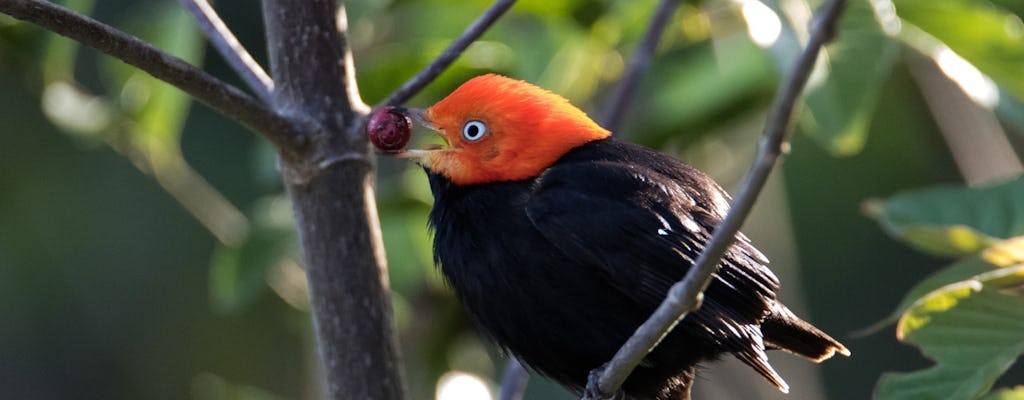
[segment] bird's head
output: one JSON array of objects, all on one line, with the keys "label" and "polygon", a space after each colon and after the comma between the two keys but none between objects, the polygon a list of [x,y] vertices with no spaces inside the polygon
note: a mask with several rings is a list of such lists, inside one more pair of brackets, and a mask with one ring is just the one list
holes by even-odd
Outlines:
[{"label": "bird's head", "polygon": [[411,158],[432,172],[442,175],[457,185],[464,185],[528,179],[537,176],[571,149],[591,141],[608,137],[610,132],[600,127],[583,112],[563,97],[529,83],[492,74],[472,78],[444,99],[426,109],[406,109],[414,119],[438,133],[448,145],[447,148],[436,147],[408,150],[398,153],[398,157]]}]

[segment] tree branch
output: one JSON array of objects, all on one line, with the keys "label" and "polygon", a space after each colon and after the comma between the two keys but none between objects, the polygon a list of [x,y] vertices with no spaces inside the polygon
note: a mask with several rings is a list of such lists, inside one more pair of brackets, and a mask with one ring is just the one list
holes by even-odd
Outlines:
[{"label": "tree branch", "polygon": [[457,59],[467,47],[473,43],[513,5],[516,0],[496,0],[491,7],[487,10],[475,21],[447,48],[440,55],[413,77],[396,90],[380,104],[397,106],[404,103],[435,79]]},{"label": "tree branch", "polygon": [[648,70],[664,29],[671,18],[672,12],[679,4],[681,0],[662,0],[653,14],[639,45],[635,51],[627,70],[619,82],[605,110],[602,126],[610,131],[614,132],[619,128],[623,116],[639,82],[641,75]]},{"label": "tree branch", "polygon": [[242,91],[210,75],[178,58],[168,54],[137,38],[104,24],[55,4],[40,0],[0,0],[0,11],[15,18],[33,23],[114,57],[138,68],[161,80],[177,87],[193,97],[266,137],[277,146],[285,159],[299,159],[298,155],[306,146],[306,137],[296,122],[280,115]]},{"label": "tree branch", "polygon": [[[263,3],[264,17],[266,24],[271,71],[275,81],[274,104],[279,112],[328,125],[319,127],[313,139],[331,148],[357,148],[361,152],[365,152],[366,135],[363,129],[353,129],[344,135],[335,135],[334,130],[356,128],[352,122],[368,113],[369,109],[363,102],[358,92],[352,56],[347,40],[347,17],[341,0],[318,0],[299,3],[281,0],[268,0]],[[318,159],[331,156],[323,153]]]},{"label": "tree branch", "polygon": [[506,364],[505,368],[502,375],[502,381],[499,396],[499,400],[522,400],[529,378],[529,374],[520,362],[515,357],[510,357]]},{"label": "tree branch", "polygon": [[735,240],[735,236],[758,196],[779,156],[783,153],[784,135],[789,125],[795,104],[812,71],[821,47],[834,37],[836,24],[845,4],[846,0],[831,0],[820,7],[812,26],[809,40],[794,69],[784,80],[774,99],[760,144],[758,154],[736,196],[724,221],[715,228],[713,237],[684,278],[672,286],[666,298],[648,320],[644,322],[620,349],[609,363],[591,374],[583,399],[608,399],[620,390],[622,384],[636,366],[685,315],[699,308],[702,296],[725,252]]},{"label": "tree branch", "polygon": [[368,109],[359,96],[346,35],[347,23],[344,6],[339,0],[264,0],[263,7],[271,71],[275,82],[273,103],[280,112],[314,122],[318,130],[311,136],[315,150],[316,172],[300,180],[287,180],[287,187],[293,206],[310,294],[310,302],[318,353],[325,383],[325,398],[329,400],[357,399],[402,400],[405,394],[388,286],[386,264],[374,194],[374,170],[369,158],[364,122]]},{"label": "tree branch", "polygon": [[221,55],[257,96],[266,103],[270,102],[273,89],[273,81],[236,38],[207,0],[179,0],[183,7],[192,14],[205,35]]}]

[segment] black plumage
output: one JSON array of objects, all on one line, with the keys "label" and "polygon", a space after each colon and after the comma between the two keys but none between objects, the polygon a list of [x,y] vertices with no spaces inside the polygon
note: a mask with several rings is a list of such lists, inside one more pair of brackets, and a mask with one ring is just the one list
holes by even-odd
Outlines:
[{"label": "black plumage", "polygon": [[[728,195],[707,175],[677,160],[646,148],[603,138],[573,149],[533,179],[461,186],[427,170],[435,200],[429,220],[435,232],[434,247],[436,263],[478,327],[496,343],[530,367],[576,390],[583,389],[589,372],[607,361],[662,300],[672,284],[682,278],[699,254],[728,209]],[[849,354],[841,344],[794,315],[775,298],[780,282],[766,266],[768,260],[740,233],[706,292],[702,308],[685,319],[638,367],[623,386],[632,399],[674,400],[688,399],[697,363],[731,353],[784,391],[788,387],[768,363],[764,349],[783,349],[819,362],[837,352]]]}]

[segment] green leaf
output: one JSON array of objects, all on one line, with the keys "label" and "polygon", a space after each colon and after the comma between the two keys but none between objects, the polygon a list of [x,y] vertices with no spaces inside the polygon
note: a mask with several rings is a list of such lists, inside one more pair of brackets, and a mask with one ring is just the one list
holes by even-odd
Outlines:
[{"label": "green leaf", "polygon": [[[138,132],[146,137],[148,141],[159,146],[172,146],[177,147],[191,100],[183,91],[141,72],[136,72],[136,76],[128,83],[140,85],[148,92],[148,100],[137,115]],[[194,22],[188,14],[179,8],[175,8],[164,13],[154,21],[155,25],[151,40],[154,45],[190,63],[197,64],[201,57],[203,48],[202,39],[195,27]]]},{"label": "green leaf", "polygon": [[[715,45],[701,44],[690,49],[687,58],[674,62],[654,65],[654,70],[665,79],[649,92],[652,99],[649,109],[636,109],[638,117],[638,127],[631,137],[639,142],[654,145],[679,136],[678,127],[696,125],[713,118],[721,118],[739,104],[744,104],[752,93],[770,90],[773,76],[769,59],[744,35],[730,34],[715,38]],[[717,52],[726,53],[719,58],[715,56]]]},{"label": "green leaf", "polygon": [[[1008,89],[1019,98],[1024,98],[1024,76],[1021,72],[1021,67],[1024,63],[1024,26],[1019,15],[1015,14],[984,0],[895,0],[896,12],[905,24],[915,27],[940,41],[998,83]],[[914,35],[903,35],[904,40],[915,41]]]},{"label": "green leaf", "polygon": [[868,215],[877,220],[888,233],[927,253],[942,256],[956,256],[976,253],[1001,239],[1024,235],[1024,176],[1012,180],[989,186],[972,188],[949,186],[915,190],[899,194],[885,201],[869,201],[865,207]]},{"label": "green leaf", "polygon": [[990,393],[986,396],[981,399],[986,400],[1024,400],[1024,386],[1018,386],[1011,388],[1001,389],[997,391]]},{"label": "green leaf", "polygon": [[1009,268],[1017,265],[1024,264],[1024,237],[1017,237],[993,245],[982,252],[962,259],[951,265],[931,275],[913,287],[904,297],[893,312],[885,318],[860,331],[856,335],[866,335],[877,331],[899,320],[902,315],[921,298],[945,286],[968,280],[980,275],[1002,268]]},{"label": "green leaf", "polygon": [[899,53],[899,45],[887,36],[868,1],[856,1],[850,3],[840,23],[836,42],[825,48],[805,92],[804,102],[808,110],[801,122],[809,124],[804,130],[834,155],[847,156],[856,154],[863,148],[881,89],[888,80],[893,65]]},{"label": "green leaf", "polygon": [[[159,168],[163,158],[174,157],[179,152],[179,141],[192,99],[180,90],[135,68],[113,58],[106,57],[101,59],[104,75],[107,81],[108,96],[118,101],[122,113],[128,120],[123,124],[130,135],[132,147],[146,157],[149,163]],[[129,11],[125,24],[130,32],[166,52],[194,65],[201,65],[204,43],[194,21],[188,13],[173,4],[167,4],[160,7]]]},{"label": "green leaf", "polygon": [[920,300],[901,318],[897,328],[901,340],[918,345],[924,355],[936,361],[936,365],[926,369],[907,373],[889,373],[884,375],[876,389],[875,398],[881,400],[922,399],[974,399],[988,391],[997,378],[1007,370],[1024,350],[1024,301],[1021,297],[1004,294],[999,291],[1000,286],[1013,283],[1018,285],[1024,282],[1024,264],[1011,268],[998,270],[999,273],[949,285],[933,292]]}]

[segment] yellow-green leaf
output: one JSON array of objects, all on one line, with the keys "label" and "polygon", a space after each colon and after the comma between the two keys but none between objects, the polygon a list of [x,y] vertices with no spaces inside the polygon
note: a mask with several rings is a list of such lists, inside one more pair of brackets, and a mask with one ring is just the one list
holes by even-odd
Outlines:
[{"label": "yellow-green leaf", "polygon": [[887,317],[864,330],[864,333],[874,332],[899,320],[910,307],[930,293],[952,284],[985,277],[988,272],[1024,265],[1024,236],[997,243],[986,249],[981,253],[966,257],[941,270],[934,273],[919,283],[908,292],[893,312]]},{"label": "yellow-green leaf", "polygon": [[970,188],[950,186],[914,190],[896,195],[885,201],[869,201],[865,208],[868,215],[877,220],[888,233],[927,253],[942,256],[957,256],[975,253],[990,246],[999,240],[1024,235],[1024,176],[991,186]]},{"label": "yellow-green leaf", "polygon": [[1013,388],[1007,388],[996,391],[991,393],[983,398],[983,400],[1024,400],[1024,386],[1017,386]]},{"label": "yellow-green leaf", "polygon": [[[899,323],[903,341],[917,345],[924,354],[935,361],[936,365],[926,369],[907,373],[889,373],[883,376],[876,389],[875,398],[881,400],[926,399],[968,400],[974,399],[988,391],[997,378],[1003,374],[1024,351],[1024,298],[1001,293],[995,284],[980,279],[947,286],[934,292],[915,304]],[[1019,266],[1004,271],[1004,275],[1015,275],[1021,280],[1023,267]]]}]

